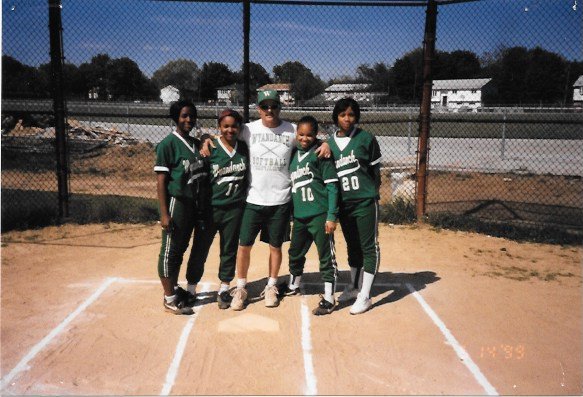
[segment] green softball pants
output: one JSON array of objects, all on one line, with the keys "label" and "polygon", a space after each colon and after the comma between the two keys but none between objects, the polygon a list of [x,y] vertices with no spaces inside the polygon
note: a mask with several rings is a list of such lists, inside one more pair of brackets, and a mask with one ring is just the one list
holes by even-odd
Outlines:
[{"label": "green softball pants", "polygon": [[306,259],[305,257],[314,241],[319,257],[319,267],[322,280],[325,282],[336,283],[337,269],[335,257],[335,251],[333,234],[329,235],[325,233],[325,225],[327,214],[324,213],[310,218],[300,219],[294,217],[292,230],[290,247],[288,251],[290,273],[295,276],[302,275]]},{"label": "green softball pants", "polygon": [[345,240],[347,245],[348,261],[350,267],[363,268],[366,273],[376,274],[380,261],[380,248],[378,242],[378,201],[374,199],[367,199],[363,200],[342,202],[339,207],[339,218]]}]

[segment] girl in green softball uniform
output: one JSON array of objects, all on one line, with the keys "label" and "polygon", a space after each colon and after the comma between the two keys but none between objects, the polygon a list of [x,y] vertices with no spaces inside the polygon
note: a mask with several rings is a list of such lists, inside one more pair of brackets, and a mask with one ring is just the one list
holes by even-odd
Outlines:
[{"label": "girl in green softball uniform", "polygon": [[296,136],[297,148],[292,154],[289,168],[292,185],[291,191],[293,206],[293,225],[289,253],[290,281],[286,292],[287,296],[298,293],[305,262],[305,256],[314,241],[319,255],[321,277],[324,282],[324,294],[317,307],[313,310],[313,314],[318,315],[331,314],[336,304],[334,294],[337,272],[333,234],[336,227],[336,220],[338,209],[338,191],[337,184],[338,180],[332,159],[318,158],[316,150],[320,143],[317,139],[318,124],[315,118],[306,115],[298,122]]},{"label": "girl in green softball uniform", "polygon": [[215,147],[210,147],[210,156],[205,159],[211,185],[209,198],[211,211],[207,217],[207,231],[204,239],[196,239],[193,248],[194,263],[196,268],[204,269],[204,264],[207,258],[209,250],[215,235],[218,230],[220,238],[220,255],[219,278],[221,282],[217,298],[219,308],[224,309],[228,308],[232,299],[229,290],[230,282],[234,279],[239,236],[248,184],[248,174],[249,150],[245,142],[237,140],[243,121],[239,113],[230,109],[226,109],[218,116],[218,124],[220,136],[215,143]]},{"label": "girl in green softball uniform", "polygon": [[[370,292],[380,261],[380,251],[378,241],[378,205],[380,181],[380,165],[381,157],[380,148],[376,139],[372,134],[357,127],[360,117],[360,109],[358,104],[353,98],[343,98],[335,104],[332,119],[339,129],[328,142],[334,158],[338,177],[340,194],[339,217],[348,252],[348,260],[351,272],[351,282],[339,297],[339,301],[346,301],[357,297],[350,310],[350,314],[360,314],[371,308]],[[360,282],[362,286],[359,291]]]},{"label": "girl in green softball uniform", "polygon": [[194,104],[188,101],[173,102],[170,108],[170,116],[176,124],[176,130],[164,138],[156,147],[156,163],[154,169],[157,175],[157,192],[162,230],[162,243],[158,263],[158,272],[164,291],[164,306],[166,310],[175,314],[192,314],[195,300],[195,285],[202,273],[195,268],[191,255],[187,267],[186,275],[188,282],[187,292],[178,286],[178,278],[183,257],[193,232],[195,230],[195,239],[204,232],[200,219],[204,211],[202,199],[204,187],[207,183],[204,163],[199,153],[200,141],[189,135],[196,121],[197,114]]}]

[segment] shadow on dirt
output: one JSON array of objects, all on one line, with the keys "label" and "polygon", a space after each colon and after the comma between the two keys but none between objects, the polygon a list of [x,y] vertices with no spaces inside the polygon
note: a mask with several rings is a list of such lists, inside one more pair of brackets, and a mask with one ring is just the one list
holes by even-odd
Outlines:
[{"label": "shadow on dirt", "polygon": [[[371,298],[378,297],[388,292],[390,293],[379,300],[373,299],[373,308],[395,302],[414,292],[422,290],[428,285],[440,280],[436,273],[431,271],[424,271],[413,273],[403,273],[381,272],[377,273],[371,292]],[[302,283],[300,289],[302,295],[318,295],[324,293],[324,285],[318,272],[306,273],[302,276]],[[265,287],[267,282],[267,277],[247,283],[247,289],[249,300],[248,304],[253,304],[263,300],[261,293]],[[336,290],[336,299],[341,293],[344,288],[350,280],[350,271],[342,271],[338,274]],[[217,301],[216,291],[199,294],[199,299],[204,299],[197,306]],[[336,310],[340,310],[352,305],[354,299],[347,302],[338,303]],[[278,284],[279,289],[288,281],[288,275],[283,275],[279,277]],[[282,301],[289,297],[281,296]]]}]

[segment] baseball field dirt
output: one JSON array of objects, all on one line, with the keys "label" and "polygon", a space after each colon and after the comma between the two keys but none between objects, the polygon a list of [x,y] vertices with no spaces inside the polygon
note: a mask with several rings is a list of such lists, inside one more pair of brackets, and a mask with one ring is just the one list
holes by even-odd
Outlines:
[{"label": "baseball field dirt", "polygon": [[[218,243],[212,246],[193,316],[175,316],[162,309],[162,292],[155,266],[161,239],[159,225],[102,224],[81,226],[70,225],[2,234],[1,293],[1,393],[25,395],[179,395],[474,395],[493,394],[516,395],[583,395],[583,288],[581,247],[522,243],[477,234],[433,229],[427,226],[380,226],[381,265],[372,294],[374,305],[370,311],[356,316],[349,315],[349,305],[339,305],[331,315],[318,317],[311,314],[322,292],[314,247],[308,255],[302,296],[285,297],[278,308],[266,308],[263,301],[254,299],[244,311],[220,310],[215,302],[218,283]],[[266,244],[258,243],[253,250],[249,277],[251,297],[256,297],[265,284],[268,252]],[[336,237],[340,272],[338,290],[342,289],[348,278],[345,244],[339,230]],[[285,243],[281,280],[287,275],[287,247]]]}]

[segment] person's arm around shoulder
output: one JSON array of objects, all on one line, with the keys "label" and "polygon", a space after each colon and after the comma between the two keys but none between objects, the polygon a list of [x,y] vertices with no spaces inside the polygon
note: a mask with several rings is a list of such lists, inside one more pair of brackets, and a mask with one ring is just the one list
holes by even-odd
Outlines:
[{"label": "person's arm around shoulder", "polygon": [[209,157],[211,154],[211,148],[216,148],[216,145],[215,140],[218,139],[216,135],[204,134],[202,134],[200,140],[201,141],[200,148],[199,152],[202,157]]}]

